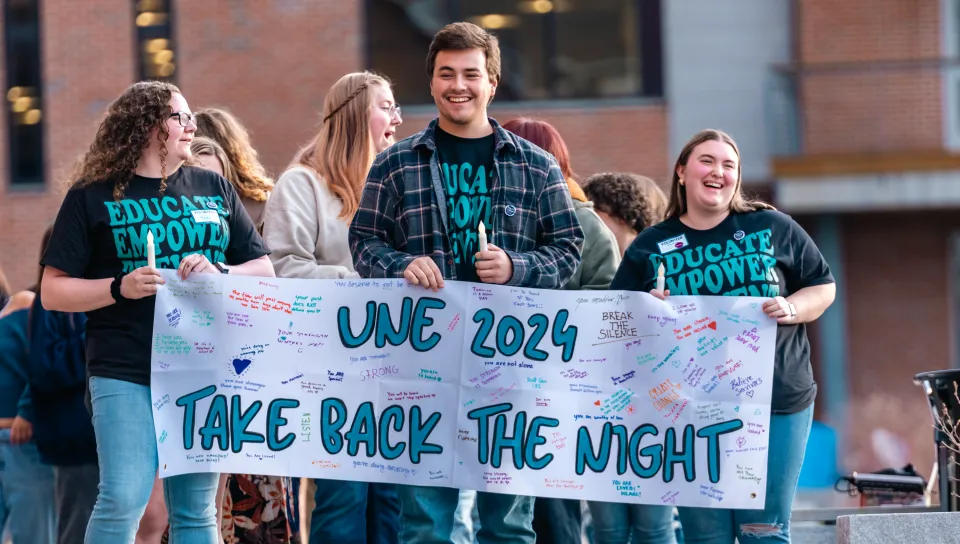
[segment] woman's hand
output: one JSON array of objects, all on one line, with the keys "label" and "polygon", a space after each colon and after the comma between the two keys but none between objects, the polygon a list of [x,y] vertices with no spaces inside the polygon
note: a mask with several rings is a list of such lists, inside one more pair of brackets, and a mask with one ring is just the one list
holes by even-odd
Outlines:
[{"label": "woman's hand", "polygon": [[182,260],[178,269],[178,276],[184,280],[192,273],[219,273],[219,270],[202,254],[197,253],[187,256]]},{"label": "woman's hand", "polygon": [[796,307],[780,295],[763,304],[763,311],[771,318],[776,318],[778,323],[783,324],[795,323],[797,315]]},{"label": "woman's hand", "polygon": [[127,299],[139,299],[156,294],[159,285],[166,283],[157,270],[148,266],[144,266],[129,273],[124,276],[121,281],[120,291],[122,296]]},{"label": "woman's hand", "polygon": [[659,299],[664,301],[670,294],[670,290],[666,289],[662,291],[658,289],[651,289],[650,294]]}]

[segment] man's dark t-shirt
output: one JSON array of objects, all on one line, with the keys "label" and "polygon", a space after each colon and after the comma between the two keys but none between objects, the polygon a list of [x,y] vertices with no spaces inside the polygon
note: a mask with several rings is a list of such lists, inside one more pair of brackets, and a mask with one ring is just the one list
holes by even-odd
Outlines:
[{"label": "man's dark t-shirt", "polygon": [[448,221],[447,229],[457,267],[457,280],[479,282],[475,266],[475,254],[479,249],[477,229],[481,220],[488,229],[488,240],[490,235],[494,156],[494,135],[473,139],[461,138],[445,132],[437,126],[436,133],[436,142],[447,201]]},{"label": "man's dark t-shirt", "polygon": [[[101,182],[68,191],[60,208],[49,244],[40,262],[78,278],[89,279],[111,278],[122,272],[130,272],[147,264],[145,252],[147,233],[153,232],[157,269],[176,269],[184,256],[202,252],[211,263],[240,264],[267,254],[267,250],[229,181],[206,169],[184,166],[168,177],[166,190],[160,195],[160,179],[134,176],[120,201],[113,200],[113,182]],[[136,300],[125,300],[87,313],[87,366],[89,375],[150,385],[151,345],[155,296]]]},{"label": "man's dark t-shirt", "polygon": [[[732,213],[716,227],[701,231],[686,226],[675,217],[643,231],[629,247],[611,286],[612,290],[634,290],[648,292],[656,287],[657,268],[664,263],[666,286],[671,295],[715,295],[763,297],[788,296],[805,287],[835,283],[829,268],[810,236],[787,215],[770,209],[747,213]],[[780,324],[777,329],[772,392],[772,412],[782,414],[796,413],[809,407],[816,395],[817,387],[813,379],[809,343],[804,324]]]}]

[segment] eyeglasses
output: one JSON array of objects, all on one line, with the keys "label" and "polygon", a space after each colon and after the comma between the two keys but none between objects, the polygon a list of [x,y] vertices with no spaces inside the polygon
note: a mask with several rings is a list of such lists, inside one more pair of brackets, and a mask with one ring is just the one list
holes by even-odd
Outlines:
[{"label": "eyeglasses", "polygon": [[382,110],[390,115],[391,119],[395,115],[400,118],[401,114],[401,106],[398,104],[394,104],[389,106],[377,106]]},{"label": "eyeglasses", "polygon": [[191,122],[196,126],[196,114],[192,113],[184,112],[174,112],[167,117],[170,118],[177,117],[179,124],[183,127],[187,127]]}]

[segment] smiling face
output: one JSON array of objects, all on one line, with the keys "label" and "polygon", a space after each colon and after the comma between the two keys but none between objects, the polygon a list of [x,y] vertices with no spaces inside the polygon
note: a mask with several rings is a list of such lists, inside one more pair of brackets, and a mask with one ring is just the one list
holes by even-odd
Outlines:
[{"label": "smiling face", "polygon": [[388,86],[378,84],[371,86],[369,128],[376,153],[380,153],[395,143],[395,135],[397,127],[401,124],[402,120],[399,109],[395,102],[393,92]]},{"label": "smiling face", "polygon": [[441,127],[450,132],[459,132],[458,128],[487,122],[487,107],[496,92],[496,87],[492,82],[486,67],[486,57],[480,48],[460,50],[442,50],[437,53],[430,88],[441,118]]},{"label": "smiling face", "polygon": [[739,188],[739,157],[732,146],[720,141],[710,140],[701,143],[692,150],[686,163],[677,168],[677,173],[686,193],[686,202],[688,213],[710,214],[725,213],[729,211],[731,202],[735,193]]},{"label": "smiling face", "polygon": [[[177,115],[165,119],[165,127],[168,133],[166,141],[162,144],[156,139],[159,131],[156,127],[151,131],[149,152],[159,154],[162,145],[166,147],[166,164],[170,168],[191,158],[192,154],[190,146],[197,128],[195,120],[191,120],[186,127],[181,126]],[[169,104],[171,114],[181,112],[192,113],[183,95],[173,92]]]}]

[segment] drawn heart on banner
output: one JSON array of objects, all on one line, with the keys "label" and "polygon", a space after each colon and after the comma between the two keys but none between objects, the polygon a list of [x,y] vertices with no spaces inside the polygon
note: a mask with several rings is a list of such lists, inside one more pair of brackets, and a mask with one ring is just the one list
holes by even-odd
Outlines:
[{"label": "drawn heart on banner", "polygon": [[734,408],[735,412],[739,412],[740,407],[738,406],[737,406]]},{"label": "drawn heart on banner", "polygon": [[234,358],[232,362],[232,365],[237,375],[241,374],[251,365],[252,361],[248,359],[238,359]]},{"label": "drawn heart on banner", "polygon": [[747,391],[746,394],[748,397],[753,398],[754,394],[754,391],[750,390],[752,391]]},{"label": "drawn heart on banner", "polygon": [[601,405],[601,401],[599,400],[595,401],[594,404],[595,406],[599,406]]},{"label": "drawn heart on banner", "polygon": [[717,331],[717,322],[714,321],[709,324],[708,325],[709,328],[715,331],[716,329]]}]

